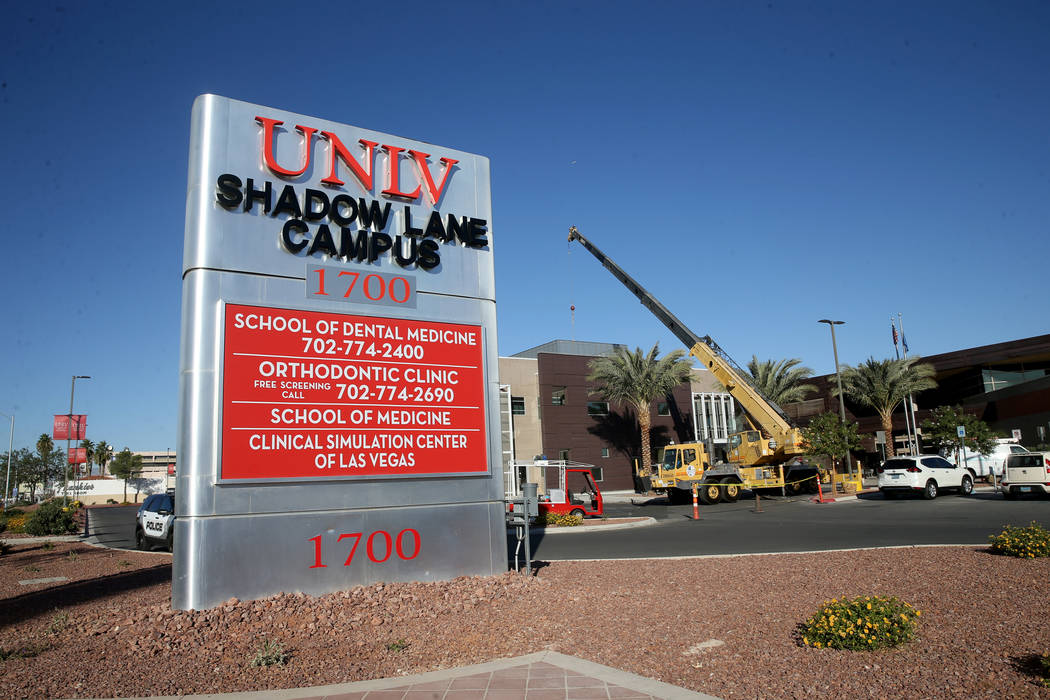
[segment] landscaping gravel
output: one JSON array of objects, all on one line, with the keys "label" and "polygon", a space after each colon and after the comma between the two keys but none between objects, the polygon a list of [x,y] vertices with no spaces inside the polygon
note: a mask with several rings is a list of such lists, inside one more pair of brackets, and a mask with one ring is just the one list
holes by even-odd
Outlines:
[{"label": "landscaping gravel", "polygon": [[[1035,656],[1050,650],[1050,627],[1046,623],[1050,561],[1014,559],[990,554],[985,548],[939,547],[656,561],[553,563],[539,567],[533,579],[512,573],[490,577],[466,577],[447,582],[377,584],[319,597],[286,594],[259,601],[231,601],[208,612],[171,610],[169,555],[115,551],[62,542],[51,549],[17,543],[0,561],[0,645],[7,660],[0,662],[0,697],[113,697],[291,688],[388,677],[453,667],[550,649],[724,698],[1050,697],[1035,671]],[[851,652],[802,648],[795,637],[796,628],[828,598],[872,594],[899,596],[923,612],[917,640],[901,648],[878,652]],[[267,639],[287,655],[283,665],[251,666]],[[67,576],[67,582],[23,586],[17,581]]]}]

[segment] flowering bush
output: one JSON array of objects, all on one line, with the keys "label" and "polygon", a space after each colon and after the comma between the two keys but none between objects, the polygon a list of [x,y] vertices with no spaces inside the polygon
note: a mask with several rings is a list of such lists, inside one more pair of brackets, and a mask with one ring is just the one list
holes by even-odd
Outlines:
[{"label": "flowering bush", "polygon": [[856,650],[867,650],[894,647],[912,640],[915,635],[920,611],[893,596],[863,596],[848,600],[829,600],[808,620],[799,627],[799,634],[803,645],[816,648],[830,648]]},{"label": "flowering bush", "polygon": [[1046,557],[1050,555],[1050,532],[1033,521],[1028,527],[1005,526],[1001,534],[990,536],[992,553],[1024,558]]},{"label": "flowering bush", "polygon": [[22,511],[17,509],[8,509],[5,515],[6,531],[13,533],[23,533],[29,515]]},{"label": "flowering bush", "polygon": [[72,510],[62,505],[61,501],[51,500],[42,504],[38,510],[34,512],[25,525],[24,530],[28,534],[37,536],[54,535],[62,535],[75,532],[77,529]]},{"label": "flowering bush", "polygon": [[534,524],[538,526],[575,527],[581,524],[582,518],[578,516],[567,514],[560,514],[552,512],[547,512],[539,516],[534,520]]}]

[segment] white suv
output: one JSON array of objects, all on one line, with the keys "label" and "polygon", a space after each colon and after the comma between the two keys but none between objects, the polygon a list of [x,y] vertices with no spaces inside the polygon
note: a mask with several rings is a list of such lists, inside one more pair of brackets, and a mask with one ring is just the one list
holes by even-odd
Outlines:
[{"label": "white suv", "polygon": [[150,494],[137,511],[135,534],[137,547],[142,550],[150,549],[155,545],[164,545],[168,550],[172,551],[175,514],[174,493]]},{"label": "white suv", "polygon": [[1005,498],[1014,498],[1022,493],[1035,493],[1050,494],[1050,452],[1032,452],[1031,453],[1010,455],[1007,459],[1006,466],[1006,472],[1000,485]]},{"label": "white suv", "polygon": [[925,499],[935,499],[941,489],[957,489],[961,495],[971,495],[973,488],[973,478],[968,469],[960,467],[937,455],[921,455],[895,457],[884,462],[878,469],[878,483],[881,493],[887,498],[893,498],[902,493],[921,493]]}]

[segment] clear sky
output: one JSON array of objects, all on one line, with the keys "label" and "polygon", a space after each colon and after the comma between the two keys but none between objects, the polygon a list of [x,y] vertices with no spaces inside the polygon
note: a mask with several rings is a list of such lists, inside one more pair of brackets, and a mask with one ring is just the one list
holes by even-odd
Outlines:
[{"label": "clear sky", "polygon": [[577,244],[566,245],[567,228],[574,224],[699,334],[711,334],[735,359],[799,357],[820,375],[835,369],[825,317],[846,321],[837,331],[840,361],[849,364],[893,355],[889,317],[902,311],[911,352],[925,355],[1050,333],[1047,288],[1050,230],[1050,8],[1047,2],[858,2],[292,3],[6,2],[0,29],[0,147],[2,155],[3,362],[0,366],[0,412],[16,414],[15,447],[31,446],[57,413],[68,412],[71,375],[92,375],[77,382],[75,412],[89,414],[88,437],[135,450],[175,449],[181,278],[190,109],[196,95],[211,93],[486,155],[491,163],[500,355],[509,355],[557,337],[678,348],[678,342]]}]

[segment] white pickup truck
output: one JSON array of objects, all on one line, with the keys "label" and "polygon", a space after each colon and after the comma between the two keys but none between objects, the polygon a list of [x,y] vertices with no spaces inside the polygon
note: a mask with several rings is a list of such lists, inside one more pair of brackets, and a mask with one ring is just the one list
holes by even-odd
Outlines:
[{"label": "white pickup truck", "polygon": [[962,466],[970,470],[976,479],[985,478],[990,480],[992,473],[1001,478],[1005,472],[1007,458],[1014,454],[1024,454],[1029,451],[1012,439],[998,439],[992,452],[988,456],[963,448]]}]

